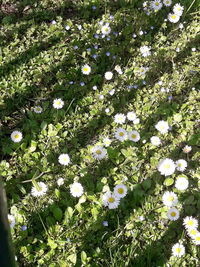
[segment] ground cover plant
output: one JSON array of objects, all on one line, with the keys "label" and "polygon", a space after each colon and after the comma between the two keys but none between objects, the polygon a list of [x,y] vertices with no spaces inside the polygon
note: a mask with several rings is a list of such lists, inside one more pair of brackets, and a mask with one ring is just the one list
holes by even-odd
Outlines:
[{"label": "ground cover plant", "polygon": [[4,182],[8,200],[9,218],[18,266],[150,266],[199,266],[200,248],[200,231],[198,226],[200,207],[200,174],[199,169],[200,149],[200,132],[199,39],[200,25],[198,0],[177,1],[173,0],[138,1],[124,0],[113,1],[99,0],[77,1],[50,0],[38,1],[30,0],[12,1],[2,1],[0,17],[1,21],[0,88],[0,147],[1,151],[0,172]]}]

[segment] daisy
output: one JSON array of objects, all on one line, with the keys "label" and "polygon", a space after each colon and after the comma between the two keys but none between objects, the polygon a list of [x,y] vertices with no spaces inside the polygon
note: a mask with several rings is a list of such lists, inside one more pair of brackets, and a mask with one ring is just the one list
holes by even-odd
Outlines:
[{"label": "daisy", "polygon": [[137,117],[135,112],[131,111],[133,112],[128,112],[127,115],[127,119],[130,121],[134,121],[136,118]]},{"label": "daisy", "polygon": [[87,65],[82,66],[81,70],[84,75],[89,75],[91,71],[91,67],[90,66],[86,64]]},{"label": "daisy", "polygon": [[101,31],[103,35],[107,35],[110,34],[111,30],[111,29],[107,23],[106,25],[102,26]]},{"label": "daisy", "polygon": [[173,244],[172,251],[172,255],[175,256],[180,257],[184,255],[185,253],[185,248],[182,244],[178,243],[177,242],[174,246]]},{"label": "daisy", "polygon": [[192,147],[187,145],[183,148],[183,152],[185,153],[189,153],[192,149]]},{"label": "daisy", "polygon": [[139,124],[140,123],[140,119],[138,118],[136,118],[133,122],[133,124]]},{"label": "daisy", "polygon": [[166,191],[163,195],[162,197],[162,201],[164,205],[170,207],[174,206],[178,203],[178,199],[177,195],[173,192]]},{"label": "daisy", "polygon": [[200,233],[197,234],[197,235],[193,237],[193,241],[195,245],[200,245]]},{"label": "daisy", "polygon": [[118,207],[120,200],[119,198],[110,192],[106,192],[103,196],[103,204],[104,206],[108,206],[109,209],[114,209]]},{"label": "daisy", "polygon": [[118,65],[116,65],[115,68],[116,72],[120,74],[124,74],[123,73],[120,66]]},{"label": "daisy", "polygon": [[172,0],[163,0],[163,4],[166,6],[171,6],[172,2]]},{"label": "daisy", "polygon": [[138,142],[140,139],[140,135],[137,131],[133,130],[133,131],[128,132],[128,136],[129,140],[136,142]]},{"label": "daisy", "polygon": [[35,106],[33,109],[34,112],[39,114],[40,112],[41,114],[43,110],[41,106]]},{"label": "daisy", "polygon": [[168,176],[173,174],[175,170],[175,165],[174,161],[168,158],[161,160],[158,165],[157,167],[159,172],[163,175]]},{"label": "daisy", "polygon": [[22,140],[23,136],[21,132],[19,131],[13,131],[11,134],[11,140],[16,143],[20,142]]},{"label": "daisy", "polygon": [[195,220],[195,218],[191,216],[188,216],[184,218],[183,223],[183,224],[187,230],[196,229],[198,226],[198,222],[196,218]]},{"label": "daisy", "polygon": [[159,146],[161,143],[161,142],[160,138],[156,136],[152,136],[150,139],[151,144],[155,146]]},{"label": "daisy", "polygon": [[70,192],[72,196],[76,197],[80,197],[83,193],[84,190],[83,189],[82,185],[80,183],[76,182],[74,182],[74,183],[70,185]]},{"label": "daisy", "polygon": [[168,132],[169,128],[168,122],[162,120],[158,122],[155,126],[156,129],[162,134],[164,134]]},{"label": "daisy", "polygon": [[169,209],[167,213],[168,220],[169,218],[171,221],[175,221],[179,219],[179,214],[180,214],[178,210],[177,209],[173,207],[174,208]]},{"label": "daisy", "polygon": [[14,227],[16,223],[15,218],[13,215],[9,214],[8,215],[8,221],[11,228],[13,228]]},{"label": "daisy", "polygon": [[195,229],[186,229],[188,234],[192,239],[198,234],[199,234],[199,231],[198,230],[194,228]]},{"label": "daisy", "polygon": [[151,8],[155,11],[157,11],[161,9],[162,7],[162,2],[161,4],[160,0],[154,0],[156,1],[152,1],[151,4]]},{"label": "daisy", "polygon": [[177,160],[179,161],[176,161],[176,166],[177,170],[183,172],[186,168],[187,166],[187,162],[185,160],[181,159]]},{"label": "daisy", "polygon": [[176,181],[175,186],[177,189],[183,191],[181,190],[186,190],[188,187],[189,183],[187,178],[183,176],[178,176]]},{"label": "daisy", "polygon": [[45,183],[41,182],[39,182],[38,181],[37,186],[33,186],[31,190],[31,195],[35,197],[39,197],[45,195],[48,189],[48,187]]},{"label": "daisy", "polygon": [[146,57],[151,55],[151,51],[150,51],[151,49],[152,48],[145,45],[141,47],[140,46],[140,51],[143,57]]},{"label": "daisy", "polygon": [[62,177],[57,180],[57,185],[60,186],[64,184],[64,179]]},{"label": "daisy", "polygon": [[122,124],[124,124],[126,119],[126,116],[124,114],[120,113],[119,113],[115,115],[114,118],[115,123]]},{"label": "daisy", "polygon": [[120,198],[124,198],[126,196],[127,192],[127,187],[123,184],[119,184],[114,187],[114,192],[115,196],[119,198],[120,200]]},{"label": "daisy", "polygon": [[112,141],[112,140],[107,137],[106,136],[103,140],[103,143],[105,147],[111,146],[110,145]]},{"label": "daisy", "polygon": [[106,72],[104,76],[106,80],[111,80],[113,76],[113,73],[109,71],[107,72]]},{"label": "daisy", "polygon": [[173,10],[174,14],[179,15],[177,16],[181,16],[183,14],[184,8],[184,7],[177,3],[176,5],[175,3],[175,7],[174,5]]},{"label": "daisy", "polygon": [[62,165],[68,165],[70,163],[70,159],[68,154],[61,154],[58,158],[59,163]]},{"label": "daisy", "polygon": [[168,20],[173,23],[177,23],[179,21],[180,17],[179,15],[170,13],[168,15]]},{"label": "daisy", "polygon": [[125,130],[122,128],[117,128],[115,132],[115,138],[122,142],[123,141],[127,139],[127,134],[126,130]]},{"label": "daisy", "polygon": [[106,158],[104,157],[108,154],[107,153],[106,149],[101,146],[97,145],[95,146],[91,149],[91,153],[92,152],[94,158],[97,159],[102,160],[100,159]]},{"label": "daisy", "polygon": [[63,100],[59,98],[60,99],[54,99],[53,103],[53,107],[56,109],[61,109],[64,105],[64,101]]}]

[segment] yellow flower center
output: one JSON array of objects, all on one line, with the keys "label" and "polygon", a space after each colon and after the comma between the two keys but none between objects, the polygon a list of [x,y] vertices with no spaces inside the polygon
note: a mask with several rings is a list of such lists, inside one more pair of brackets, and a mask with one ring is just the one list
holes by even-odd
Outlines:
[{"label": "yellow flower center", "polygon": [[198,236],[194,239],[196,239],[196,241],[200,241],[200,236]]},{"label": "yellow flower center", "polygon": [[83,70],[85,72],[89,71],[88,70],[88,67],[84,67]]},{"label": "yellow flower center", "polygon": [[120,131],[119,136],[123,137],[125,135],[123,134],[125,133],[121,132]]},{"label": "yellow flower center", "polygon": [[176,212],[171,212],[171,216],[174,217],[176,216]]},{"label": "yellow flower center", "polygon": [[171,17],[172,19],[176,19],[177,16],[176,15],[172,15]]},{"label": "yellow flower center", "polygon": [[14,138],[17,139],[20,137],[19,134],[15,134]]},{"label": "yellow flower center", "polygon": [[123,194],[124,193],[124,189],[122,188],[118,188],[118,192],[119,194]]},{"label": "yellow flower center", "polygon": [[113,203],[114,203],[115,199],[113,197],[109,197],[111,198],[108,198],[108,202]]},{"label": "yellow flower center", "polygon": [[56,101],[56,105],[60,105],[62,103],[60,101]]},{"label": "yellow flower center", "polygon": [[174,197],[173,196],[169,196],[168,199],[168,201],[173,201],[174,199]]},{"label": "yellow flower center", "polygon": [[179,248],[176,248],[176,252],[179,253],[181,252],[181,248],[177,247]]},{"label": "yellow flower center", "polygon": [[164,168],[165,166],[165,169],[169,169],[170,168],[170,164],[165,164]]},{"label": "yellow flower center", "polygon": [[196,235],[197,233],[198,232],[194,229],[190,231],[191,236],[192,235]]},{"label": "yellow flower center", "polygon": [[189,220],[187,224],[190,226],[191,226],[195,223],[191,220]]},{"label": "yellow flower center", "polygon": [[100,155],[102,153],[101,150],[97,150],[96,153],[96,154]]},{"label": "yellow flower center", "polygon": [[157,2],[154,4],[157,6],[159,6],[159,3]]},{"label": "yellow flower center", "polygon": [[136,134],[132,134],[132,138],[135,139],[137,137]]}]

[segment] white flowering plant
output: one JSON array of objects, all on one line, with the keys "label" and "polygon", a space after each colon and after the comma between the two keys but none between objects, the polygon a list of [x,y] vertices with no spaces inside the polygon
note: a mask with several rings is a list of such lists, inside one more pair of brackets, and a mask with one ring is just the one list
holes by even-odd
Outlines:
[{"label": "white flowering plant", "polygon": [[118,1],[97,0],[57,1],[48,0],[40,1],[20,1],[14,0],[1,2],[0,107],[0,172],[6,191],[8,203],[8,220],[19,266],[141,266],[199,266],[200,250],[200,207],[199,126],[200,122],[199,103],[200,94],[199,79],[199,48],[198,44],[199,24],[198,1],[155,0],[141,1],[122,0]]}]

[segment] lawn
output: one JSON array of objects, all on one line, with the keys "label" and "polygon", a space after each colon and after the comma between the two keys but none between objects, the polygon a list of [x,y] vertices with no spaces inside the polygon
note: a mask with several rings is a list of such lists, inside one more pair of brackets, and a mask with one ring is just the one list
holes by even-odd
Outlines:
[{"label": "lawn", "polygon": [[77,267],[81,266],[96,267],[136,267],[183,266],[198,267],[200,255],[200,234],[198,226],[200,219],[200,85],[199,81],[200,61],[200,4],[198,0],[173,1],[95,0],[25,0],[15,1],[2,1],[0,12],[0,156],[0,174],[3,179],[7,197],[10,227],[18,266]]}]

